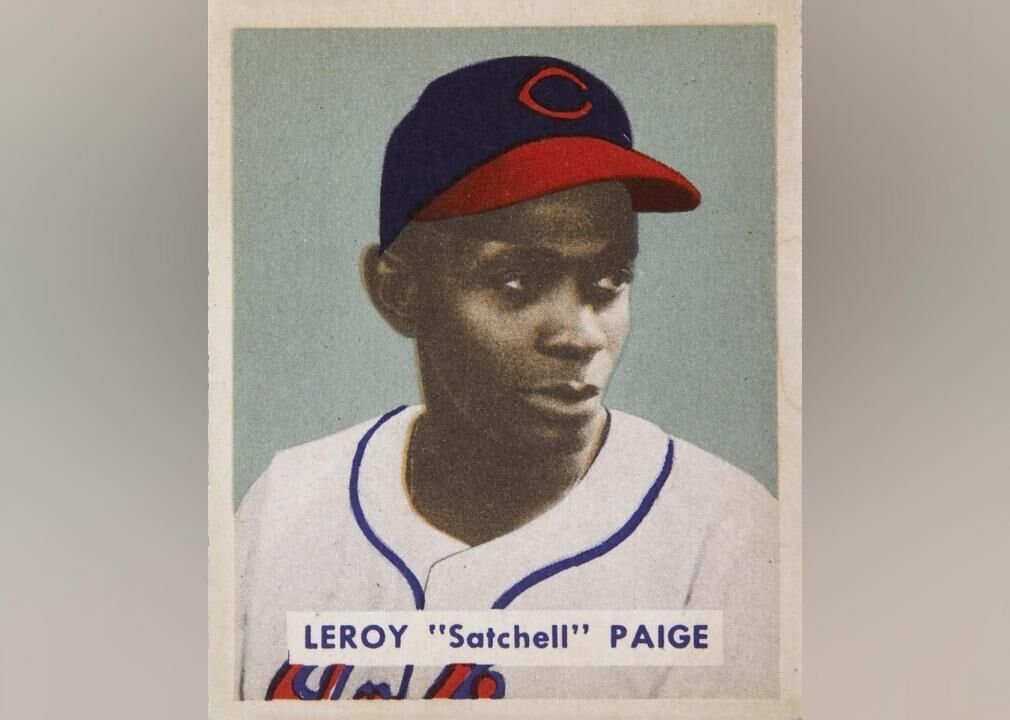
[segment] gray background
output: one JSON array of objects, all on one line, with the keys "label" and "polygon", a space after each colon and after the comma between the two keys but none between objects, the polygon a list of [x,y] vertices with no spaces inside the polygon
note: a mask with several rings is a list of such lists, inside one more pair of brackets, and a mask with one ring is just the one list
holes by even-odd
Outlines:
[{"label": "gray background", "polygon": [[[0,122],[6,156],[0,167],[0,318],[2,322],[0,441],[4,462],[0,477],[0,718],[189,720],[206,717],[206,3],[99,0],[91,2],[11,3],[0,27],[6,96]],[[804,717],[813,720],[941,720],[1006,717],[1010,699],[1006,665],[1010,493],[1004,446],[1010,431],[1010,334],[1007,329],[1010,216],[1005,212],[1010,151],[1010,88],[1004,76],[1010,5],[978,0],[949,4],[917,0],[807,0],[804,9],[804,317]]]},{"label": "gray background", "polygon": [[237,502],[277,451],[339,430],[418,399],[412,344],[389,330],[369,303],[360,285],[358,263],[362,247],[377,240],[380,175],[387,137],[427,83],[445,72],[486,58],[518,54],[555,55],[585,67],[616,89],[631,119],[636,147],[681,171],[703,191],[701,208],[688,214],[641,214],[640,253],[633,290],[631,335],[605,400],[609,406],[637,414],[745,469],[775,492],[776,482],[773,26],[732,27],[310,30],[239,30],[234,42],[235,480]]}]

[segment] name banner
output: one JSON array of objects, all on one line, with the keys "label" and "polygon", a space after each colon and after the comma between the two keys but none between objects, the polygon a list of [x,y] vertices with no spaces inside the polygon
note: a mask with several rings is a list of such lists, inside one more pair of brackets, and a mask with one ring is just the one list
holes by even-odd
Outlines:
[{"label": "name banner", "polygon": [[287,642],[291,664],[324,665],[339,663],[364,666],[437,665],[468,663],[520,666],[714,666],[723,664],[723,620],[721,611],[563,611],[524,611],[492,610],[485,611],[323,612],[288,612],[287,617]]}]

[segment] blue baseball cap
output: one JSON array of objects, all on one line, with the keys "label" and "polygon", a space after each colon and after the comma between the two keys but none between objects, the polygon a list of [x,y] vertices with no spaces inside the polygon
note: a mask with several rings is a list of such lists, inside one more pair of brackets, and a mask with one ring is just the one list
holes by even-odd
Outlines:
[{"label": "blue baseball cap", "polygon": [[631,195],[633,209],[639,212],[673,212],[693,210],[702,200],[699,191],[679,172],[632,149],[632,132],[628,117],[618,97],[606,84],[584,69],[558,58],[518,56],[489,60],[458,69],[431,82],[392,133],[386,147],[380,195],[380,252],[386,249],[410,221],[432,221],[485,212],[588,183],[612,180],[623,182]]}]

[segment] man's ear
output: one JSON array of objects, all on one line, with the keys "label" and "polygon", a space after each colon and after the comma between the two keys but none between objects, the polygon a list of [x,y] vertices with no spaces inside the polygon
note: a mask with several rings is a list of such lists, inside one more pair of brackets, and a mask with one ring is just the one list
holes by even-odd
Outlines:
[{"label": "man's ear", "polygon": [[372,302],[383,317],[398,333],[408,337],[413,337],[416,331],[418,307],[417,302],[418,298],[417,273],[411,271],[407,259],[389,251],[379,255],[379,246],[374,244],[364,249],[361,266],[363,283]]}]

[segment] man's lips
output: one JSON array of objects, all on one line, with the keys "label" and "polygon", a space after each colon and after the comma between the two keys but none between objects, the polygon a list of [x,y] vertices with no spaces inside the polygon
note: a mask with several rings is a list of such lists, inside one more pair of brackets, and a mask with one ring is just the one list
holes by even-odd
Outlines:
[{"label": "man's lips", "polygon": [[602,390],[597,386],[577,381],[560,383],[546,384],[524,390],[524,393],[541,394],[568,402],[580,402],[598,396]]},{"label": "man's lips", "polygon": [[529,404],[538,410],[548,414],[569,417],[577,417],[591,414],[596,411],[597,399],[603,390],[598,386],[581,382],[573,381],[569,382],[544,384],[521,390],[520,393]]}]

